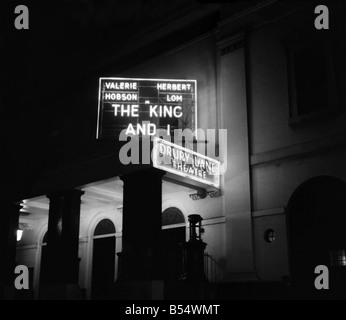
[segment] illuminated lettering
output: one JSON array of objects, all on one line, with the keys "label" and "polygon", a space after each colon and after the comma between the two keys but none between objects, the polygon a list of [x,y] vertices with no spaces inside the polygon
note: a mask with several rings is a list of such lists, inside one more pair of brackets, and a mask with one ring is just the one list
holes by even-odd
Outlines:
[{"label": "illuminated lettering", "polygon": [[[187,176],[194,179],[208,183],[214,183],[215,185],[219,185],[219,181],[217,179],[211,178],[211,176],[220,174],[219,169],[220,163],[217,162],[217,160],[209,159],[204,156],[197,155],[194,151],[172,144],[168,145],[164,140],[160,140],[163,142],[158,142],[155,148],[155,143],[154,147],[158,152],[153,160],[154,166],[165,169],[168,168],[174,169],[174,173],[181,172],[180,175]],[[156,160],[158,155],[160,160],[159,164]]]},{"label": "illuminated lettering", "polygon": [[156,105],[154,106],[150,105],[150,117],[153,117],[154,114],[157,118],[158,117],[158,113],[157,115],[156,110],[158,106]]},{"label": "illuminated lettering", "polygon": [[191,88],[191,84],[173,83],[166,83],[162,82],[164,83],[159,83],[157,84],[157,88],[158,90],[169,91],[190,91],[192,87]]},{"label": "illuminated lettering", "polygon": [[175,117],[177,118],[182,117],[182,111],[180,106],[176,106],[173,111]]},{"label": "illuminated lettering", "polygon": [[210,173],[215,174],[215,164],[208,161],[205,162],[206,167],[206,171],[208,172],[212,172]]},{"label": "illuminated lettering", "polygon": [[190,154],[181,150],[176,149],[169,146],[165,146],[164,144],[160,144],[159,146],[159,150],[160,154],[165,155],[167,155],[178,161],[182,161],[188,163],[190,160]]},{"label": "illuminated lettering", "polygon": [[129,124],[127,129],[126,130],[125,135],[139,135],[139,134],[152,136],[156,134],[156,125],[152,123],[146,122],[141,123],[143,124],[137,124],[136,129],[134,128],[133,124]]},{"label": "illuminated lettering", "polygon": [[[163,129],[168,136],[175,134],[176,128],[181,126],[178,121],[170,121],[182,119],[185,111],[189,111],[184,127],[196,127],[196,106],[197,102],[196,89],[196,80],[159,79],[148,79],[112,77],[106,78],[101,77],[99,80],[99,92],[97,128],[97,139],[114,139],[122,129],[128,135],[141,135],[143,132],[152,134],[155,130]],[[141,125],[142,121],[148,121],[156,125],[144,126]],[[112,130],[101,130],[105,125]],[[190,145],[184,143],[184,147],[192,149]],[[176,143],[182,143],[180,140]],[[136,127],[139,122],[140,126]]]},{"label": "illuminated lettering", "polygon": [[138,110],[139,106],[137,105],[132,105],[131,115],[132,117],[136,117],[140,116],[138,114]]},{"label": "illuminated lettering", "polygon": [[118,108],[122,105],[118,104],[112,104],[112,106],[114,109],[114,115],[117,116],[118,112]]},{"label": "illuminated lettering", "polygon": [[177,118],[182,117],[183,112],[182,114],[181,106],[176,106],[156,105],[150,105],[149,110],[149,116],[151,117],[155,116],[156,117],[173,117],[173,116]]},{"label": "illuminated lettering", "polygon": [[[211,158],[188,149],[172,143],[172,137],[166,134],[166,130],[156,128],[153,123],[148,126],[141,126],[137,128],[132,124],[128,125],[127,129],[122,130],[119,141],[128,141],[120,151],[120,160],[122,164],[139,164],[138,154],[140,154],[137,134],[144,133],[149,134],[154,143],[154,147],[152,149],[149,143],[142,142],[142,146],[141,150],[142,154],[142,164],[149,164],[151,155],[154,167],[187,177],[219,188],[220,184],[219,176],[225,174],[227,167],[222,162],[227,162],[227,129],[222,129],[219,133],[219,143],[224,148],[219,148],[225,152],[219,157],[222,161]],[[202,135],[203,130],[198,128],[200,144],[204,144],[204,152],[209,153],[209,146],[215,147],[217,141],[208,140],[207,146],[205,136],[215,139],[216,134],[212,134]],[[156,137],[154,133],[156,129]]]},{"label": "illuminated lettering", "polygon": [[124,114],[128,114],[126,115],[129,116],[131,112],[131,107],[130,105],[126,105],[126,109],[124,105],[121,105],[121,116],[124,116]]},{"label": "illuminated lettering", "polygon": [[167,116],[171,118],[173,113],[173,111],[171,107],[167,107],[166,105],[162,106],[164,107],[163,110],[163,116],[165,117]]},{"label": "illuminated lettering", "polygon": [[183,99],[182,95],[167,95],[167,101],[172,102],[170,101],[175,102],[182,102],[182,97]]},{"label": "illuminated lettering", "polygon": [[127,129],[126,130],[125,134],[128,135],[130,134],[135,135],[136,133],[134,129],[132,124],[130,123]]},{"label": "illuminated lettering", "polygon": [[202,159],[200,161],[200,168],[203,168],[204,170],[205,166],[205,161],[206,160]]},{"label": "illuminated lettering", "polygon": [[138,94],[134,93],[106,93],[104,94],[104,98],[105,100],[120,101],[137,101],[138,99]]},{"label": "illuminated lettering", "polygon": [[134,117],[138,117],[138,110],[139,106],[137,105],[129,105],[129,104],[125,106],[124,104],[112,104],[112,106],[114,109],[114,115],[117,116],[118,116],[119,109],[120,107],[120,114],[122,118],[124,115]]},{"label": "illuminated lettering", "polygon": [[137,82],[106,82],[105,85],[107,89],[125,90],[137,90]]},{"label": "illuminated lettering", "polygon": [[210,174],[216,174],[216,172],[215,163],[213,163],[207,160],[201,159],[203,158],[199,158],[195,156],[194,157],[194,166],[198,167],[204,170]]},{"label": "illuminated lettering", "polygon": [[171,147],[169,146],[167,146],[167,155],[169,155],[171,157],[172,156],[171,151]]}]

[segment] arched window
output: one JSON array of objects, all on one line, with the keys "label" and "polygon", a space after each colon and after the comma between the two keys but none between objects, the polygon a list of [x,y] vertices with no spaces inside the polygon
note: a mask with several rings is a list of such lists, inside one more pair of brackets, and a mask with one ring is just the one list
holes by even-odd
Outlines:
[{"label": "arched window", "polygon": [[165,226],[174,224],[185,223],[185,219],[183,214],[182,213],[178,208],[174,207],[170,207],[165,210],[164,211],[162,215],[162,226]]},{"label": "arched window", "polygon": [[115,233],[115,227],[112,221],[108,219],[102,219],[97,225],[94,232],[94,236],[97,236],[102,235]]}]

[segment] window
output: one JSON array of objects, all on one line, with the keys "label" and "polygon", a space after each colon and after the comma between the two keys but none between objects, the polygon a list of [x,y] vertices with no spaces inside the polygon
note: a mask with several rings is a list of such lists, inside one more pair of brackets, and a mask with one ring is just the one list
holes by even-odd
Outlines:
[{"label": "window", "polygon": [[276,237],[275,231],[271,229],[269,229],[265,231],[264,236],[265,241],[269,243],[273,243],[275,241]]},{"label": "window", "polygon": [[183,214],[179,209],[174,207],[170,207],[165,210],[164,211],[162,214],[162,226],[164,226],[176,224],[185,223],[185,219]]},{"label": "window", "polygon": [[102,219],[97,225],[94,232],[94,236],[96,236],[108,234],[112,234],[116,232],[114,225],[112,221],[108,219]]},{"label": "window", "polygon": [[304,121],[309,120],[329,114],[337,109],[337,98],[331,46],[329,41],[325,38],[320,37],[317,39],[310,37],[305,37],[298,40],[290,40],[285,42],[288,61],[289,91],[290,108],[289,113],[289,124],[293,124]]},{"label": "window", "polygon": [[330,262],[331,266],[346,266],[346,250],[333,250],[335,251],[330,251]]}]

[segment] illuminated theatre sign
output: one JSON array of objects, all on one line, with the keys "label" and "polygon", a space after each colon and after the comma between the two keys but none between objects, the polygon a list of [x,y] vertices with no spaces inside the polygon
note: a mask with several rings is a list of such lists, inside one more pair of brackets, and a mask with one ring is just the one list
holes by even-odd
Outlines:
[{"label": "illuminated theatre sign", "polygon": [[125,135],[147,135],[152,136],[156,134],[158,128],[167,130],[167,134],[173,135],[175,129],[183,129],[188,128],[194,131],[197,127],[196,96],[196,80],[190,80],[141,79],[136,78],[99,78],[99,96],[97,134],[97,139],[101,140],[118,139],[120,132],[125,129]]},{"label": "illuminated theatre sign", "polygon": [[211,158],[195,152],[189,149],[180,146],[159,138],[155,136],[154,141],[152,157],[153,161],[153,167],[184,177],[212,186],[219,189],[220,185],[220,161]]}]

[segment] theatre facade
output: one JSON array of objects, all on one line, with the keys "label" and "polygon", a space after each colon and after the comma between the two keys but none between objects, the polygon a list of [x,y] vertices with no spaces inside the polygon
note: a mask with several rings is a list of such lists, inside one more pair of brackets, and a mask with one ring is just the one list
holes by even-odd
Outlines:
[{"label": "theatre facade", "polygon": [[[7,223],[10,236],[17,229],[24,230],[19,241],[9,241],[5,252],[15,252],[15,259],[7,262],[8,275],[15,264],[29,267],[29,290],[15,290],[4,280],[4,299],[166,299],[184,297],[202,299],[311,298],[322,299],[346,297],[346,137],[345,90],[346,46],[342,36],[346,27],[342,14],[343,5],[337,2],[330,5],[330,30],[317,30],[314,25],[314,4],[276,1],[249,1],[245,5],[225,7],[221,4],[199,9],[173,24],[176,34],[169,27],[153,30],[128,44],[95,69],[92,80],[77,79],[68,99],[57,97],[52,103],[56,108],[65,103],[71,111],[61,132],[45,149],[47,163],[16,195]],[[317,290],[315,268],[320,265],[327,266],[329,271],[329,290]],[[204,244],[195,251],[202,255],[201,260],[190,262],[188,244],[193,240]],[[192,140],[176,138],[173,132],[178,129],[199,132]],[[151,151],[155,144],[162,161],[155,166]],[[191,156],[195,170],[185,171],[181,162],[188,162]],[[154,140],[159,128],[166,138]],[[144,94],[139,85],[146,86],[150,92]],[[174,160],[163,161],[164,156]]]}]

